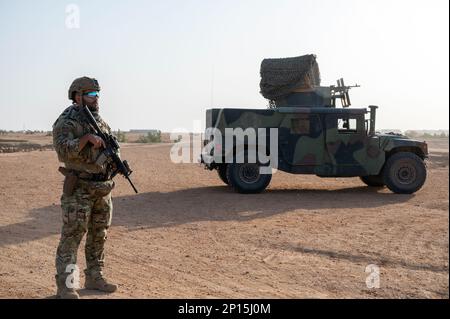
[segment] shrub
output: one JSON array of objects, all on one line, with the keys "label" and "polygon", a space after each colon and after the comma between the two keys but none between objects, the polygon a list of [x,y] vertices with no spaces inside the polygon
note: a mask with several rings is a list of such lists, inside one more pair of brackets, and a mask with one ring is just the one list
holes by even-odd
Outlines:
[{"label": "shrub", "polygon": [[116,139],[117,137],[118,142],[122,143],[127,141],[126,134],[119,129],[116,134]]},{"label": "shrub", "polygon": [[149,132],[145,135],[144,136],[140,136],[138,140],[136,141],[139,143],[160,143],[161,141],[161,131],[157,130],[159,131],[153,132]]}]

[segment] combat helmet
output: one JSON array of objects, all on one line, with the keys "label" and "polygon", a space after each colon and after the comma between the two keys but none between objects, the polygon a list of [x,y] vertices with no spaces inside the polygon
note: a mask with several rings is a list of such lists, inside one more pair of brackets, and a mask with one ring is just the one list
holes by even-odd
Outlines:
[{"label": "combat helmet", "polygon": [[100,91],[100,87],[97,80],[95,78],[91,78],[84,76],[86,77],[81,77],[74,80],[71,85],[68,91],[68,98],[72,100],[73,100],[74,96],[74,93],[79,93],[83,94],[84,92],[95,91]]}]

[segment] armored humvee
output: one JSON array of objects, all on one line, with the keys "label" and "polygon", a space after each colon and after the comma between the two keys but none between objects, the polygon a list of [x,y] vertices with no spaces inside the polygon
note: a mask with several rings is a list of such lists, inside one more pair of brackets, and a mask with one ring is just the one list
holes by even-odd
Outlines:
[{"label": "armored humvee", "polygon": [[[377,105],[366,108],[350,108],[349,86],[345,86],[343,79],[339,79],[336,86],[320,86],[320,76],[314,55],[293,58],[264,60],[261,67],[261,93],[270,100],[269,109],[257,109],[213,108],[206,111],[206,130],[203,150],[200,159],[207,169],[216,170],[221,180],[241,193],[257,193],[262,191],[269,185],[274,168],[285,172],[297,174],[314,174],[321,177],[359,177],[367,186],[378,187],[387,186],[392,192],[408,194],[415,192],[423,186],[426,178],[426,168],[424,162],[428,155],[427,144],[396,133],[381,134],[375,131]],[[343,107],[336,107],[339,99]]]}]

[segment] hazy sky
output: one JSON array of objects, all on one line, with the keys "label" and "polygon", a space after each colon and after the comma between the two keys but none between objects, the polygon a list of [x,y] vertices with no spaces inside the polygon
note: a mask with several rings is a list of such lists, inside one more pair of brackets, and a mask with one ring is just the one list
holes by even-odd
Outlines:
[{"label": "hazy sky", "polygon": [[[114,129],[154,128],[166,131],[179,128],[192,130],[193,120],[204,120],[205,109],[212,107],[266,108],[267,102],[259,93],[259,69],[262,58],[295,56],[313,53],[317,55],[323,85],[334,84],[337,78],[344,77],[346,84],[359,83],[361,87],[351,91],[353,107],[365,107],[371,104],[379,105],[377,128],[422,129],[449,129],[449,0],[391,0],[387,1],[355,0],[207,1],[131,1],[10,1],[0,0],[0,129],[31,129],[48,130],[62,110],[69,105],[67,90],[73,79],[84,75],[96,77],[101,85],[101,113]],[[78,6],[80,15],[79,28],[67,28],[75,25],[65,8],[72,3]]]}]

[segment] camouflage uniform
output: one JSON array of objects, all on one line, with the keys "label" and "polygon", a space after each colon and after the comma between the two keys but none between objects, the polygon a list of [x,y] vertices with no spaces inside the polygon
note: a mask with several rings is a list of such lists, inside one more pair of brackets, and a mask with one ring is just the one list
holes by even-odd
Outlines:
[{"label": "camouflage uniform", "polygon": [[[108,176],[107,166],[102,156],[102,148],[95,149],[89,143],[79,152],[79,139],[85,135],[94,133],[84,116],[83,112],[74,104],[66,109],[59,117],[53,125],[53,142],[59,161],[64,162],[65,168],[77,174],[79,178],[72,194],[63,194],[61,198],[62,214],[63,223],[60,242],[56,254],[56,276],[58,287],[64,282],[67,276],[66,267],[77,262],[77,251],[82,238],[87,231],[87,236],[85,250],[87,269],[85,270],[86,276],[95,280],[102,277],[102,269],[104,265],[104,246],[107,235],[107,230],[111,223],[113,205],[112,207],[111,191],[114,187],[114,182]],[[93,113],[103,132],[111,133],[110,127],[94,112]]]}]

